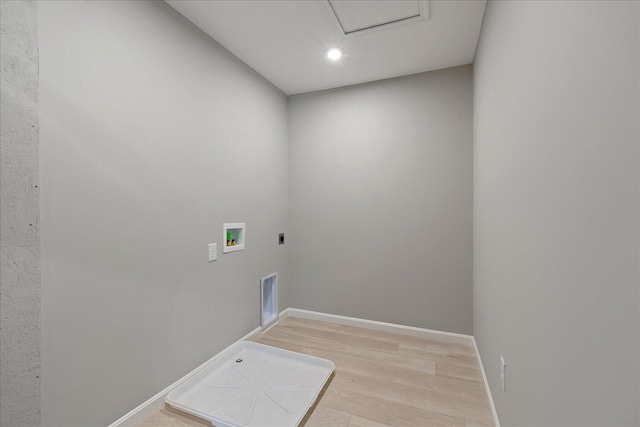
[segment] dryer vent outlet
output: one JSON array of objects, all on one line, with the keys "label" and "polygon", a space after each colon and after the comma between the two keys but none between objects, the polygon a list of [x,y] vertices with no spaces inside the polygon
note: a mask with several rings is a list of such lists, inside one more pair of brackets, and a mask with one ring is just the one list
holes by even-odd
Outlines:
[{"label": "dryer vent outlet", "polygon": [[279,313],[278,308],[278,273],[276,272],[261,278],[261,322],[262,330],[264,330],[273,324],[278,320]]}]

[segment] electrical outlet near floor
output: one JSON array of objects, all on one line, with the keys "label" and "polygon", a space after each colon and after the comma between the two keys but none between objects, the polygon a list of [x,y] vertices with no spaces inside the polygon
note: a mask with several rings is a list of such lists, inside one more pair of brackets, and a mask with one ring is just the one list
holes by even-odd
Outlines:
[{"label": "electrical outlet near floor", "polygon": [[506,392],[506,363],[503,357],[504,356],[500,356],[500,371],[501,377],[502,391]]}]

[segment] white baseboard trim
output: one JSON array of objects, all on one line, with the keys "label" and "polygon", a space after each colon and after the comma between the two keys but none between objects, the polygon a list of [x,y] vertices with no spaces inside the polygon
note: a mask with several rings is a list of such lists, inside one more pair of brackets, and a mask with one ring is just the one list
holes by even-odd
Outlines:
[{"label": "white baseboard trim", "polygon": [[480,354],[474,336],[473,338],[473,343],[476,354],[477,359],[482,373],[483,380],[485,387],[487,396],[490,403],[494,420],[494,427],[500,427],[500,425],[498,417],[492,396],[491,392],[485,372]]},{"label": "white baseboard trim", "polygon": [[[297,317],[356,327],[430,339],[451,343],[473,344],[477,356],[494,419],[495,427],[500,427],[498,418],[480,356],[474,337],[470,335],[458,334],[375,321],[350,317],[292,308],[288,308],[279,313],[279,320],[270,326],[267,330],[276,325],[279,321],[288,317]],[[186,375],[152,397],[113,423],[108,427],[134,427],[163,407],[165,399],[169,392],[205,368],[219,358],[232,346],[239,342],[247,340],[264,332],[258,327]]]},{"label": "white baseboard trim", "polygon": [[288,308],[279,316],[283,318],[291,316],[332,323],[340,324],[374,330],[388,332],[403,335],[412,336],[436,340],[441,342],[469,344],[473,341],[473,337],[469,335],[439,331],[376,321],[324,313],[298,309],[294,308]]},{"label": "white baseboard trim", "polygon": [[169,392],[208,366],[225,353],[229,348],[237,343],[248,339],[261,332],[261,327],[257,327],[246,335],[205,362],[201,365],[161,391],[113,423],[108,427],[134,427],[159,410],[165,404],[165,399]]}]

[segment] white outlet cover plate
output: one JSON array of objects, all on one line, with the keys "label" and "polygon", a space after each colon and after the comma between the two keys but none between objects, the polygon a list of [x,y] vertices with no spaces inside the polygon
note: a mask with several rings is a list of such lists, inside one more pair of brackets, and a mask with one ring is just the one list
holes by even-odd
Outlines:
[{"label": "white outlet cover plate", "polygon": [[506,393],[506,364],[504,360],[503,356],[500,357],[501,367],[501,378],[502,388]]},{"label": "white outlet cover plate", "polygon": [[209,259],[208,257],[209,262],[216,261],[217,259],[217,243],[212,243],[208,245],[209,252]]}]

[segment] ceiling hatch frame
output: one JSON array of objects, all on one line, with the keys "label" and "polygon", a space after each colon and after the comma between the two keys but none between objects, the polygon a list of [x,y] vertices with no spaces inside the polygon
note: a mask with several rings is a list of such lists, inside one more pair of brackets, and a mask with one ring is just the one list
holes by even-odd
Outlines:
[{"label": "ceiling hatch frame", "polygon": [[367,34],[378,31],[390,29],[426,21],[430,19],[429,6],[429,0],[417,0],[419,7],[419,15],[400,19],[389,22],[347,32],[344,29],[338,17],[336,12],[331,4],[330,0],[324,0],[323,2],[337,28],[343,37],[346,38]]}]

